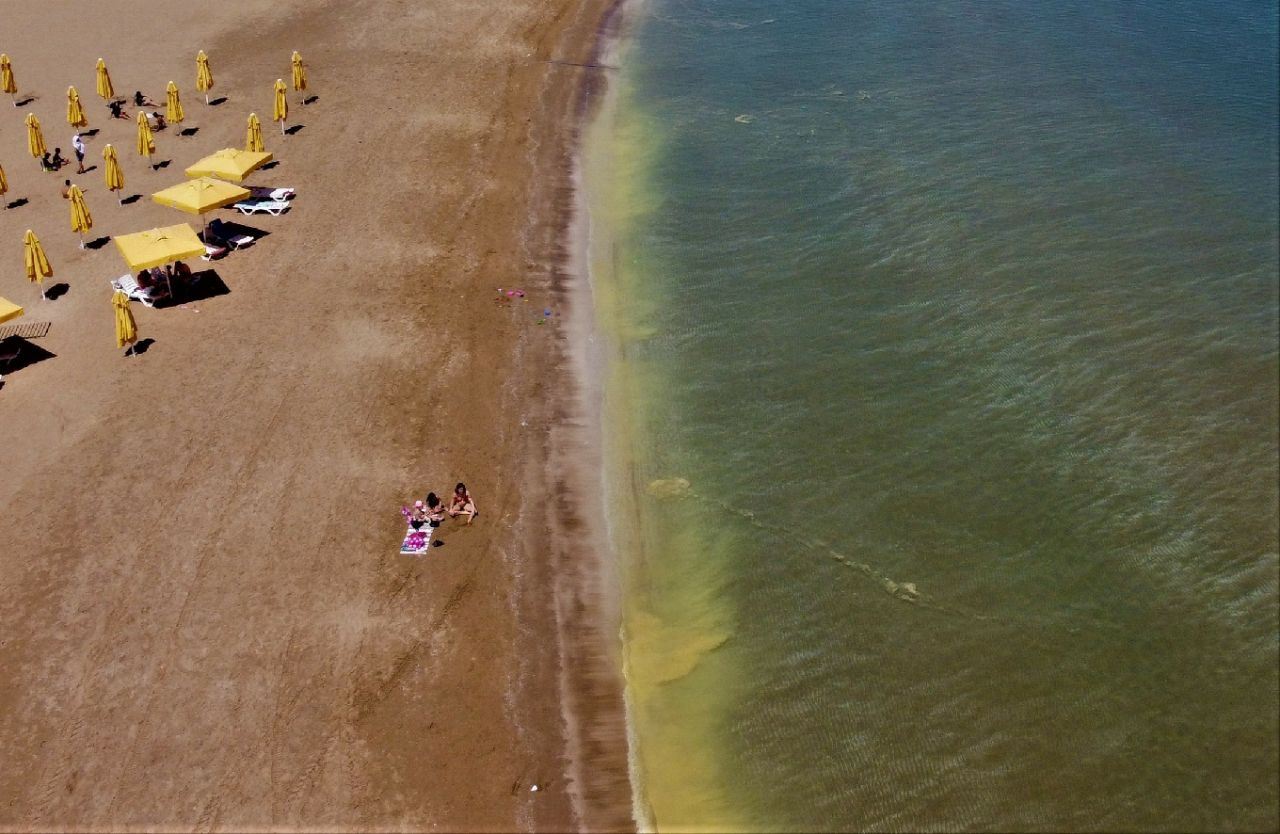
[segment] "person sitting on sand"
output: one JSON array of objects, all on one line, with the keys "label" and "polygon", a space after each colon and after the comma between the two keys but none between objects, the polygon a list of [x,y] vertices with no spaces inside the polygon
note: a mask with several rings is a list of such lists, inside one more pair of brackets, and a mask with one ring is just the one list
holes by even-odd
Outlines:
[{"label": "person sitting on sand", "polygon": [[464,483],[459,482],[456,486],[447,511],[451,518],[461,515],[466,515],[468,526],[478,512],[473,500],[469,495]]},{"label": "person sitting on sand", "polygon": [[108,106],[112,117],[127,120],[131,120],[131,117],[123,111],[124,101],[114,100],[108,103]]},{"label": "person sitting on sand", "polygon": [[64,181],[64,185],[61,191],[61,195],[63,199],[69,199],[70,194],[71,182],[68,178]]},{"label": "person sitting on sand", "polygon": [[150,100],[140,91],[135,91],[134,98],[133,96],[134,105],[138,107],[149,106],[153,107],[158,106],[156,103]]},{"label": "person sitting on sand", "polygon": [[47,172],[56,170],[52,161],[52,156],[50,152],[46,151],[41,158],[40,163],[43,171]]},{"label": "person sitting on sand", "polygon": [[422,500],[416,500],[414,506],[408,517],[409,524],[415,530],[419,530],[430,522],[426,507]]},{"label": "person sitting on sand", "polygon": [[438,526],[443,520],[445,513],[445,508],[443,504],[434,492],[429,492],[426,499],[426,516],[433,527]]},{"label": "person sitting on sand", "polygon": [[147,113],[148,125],[154,130],[163,130],[166,126],[166,121],[163,115],[154,111]]},{"label": "person sitting on sand", "polygon": [[50,163],[54,171],[57,170],[67,163],[64,157],[62,157],[60,148],[55,147]]}]

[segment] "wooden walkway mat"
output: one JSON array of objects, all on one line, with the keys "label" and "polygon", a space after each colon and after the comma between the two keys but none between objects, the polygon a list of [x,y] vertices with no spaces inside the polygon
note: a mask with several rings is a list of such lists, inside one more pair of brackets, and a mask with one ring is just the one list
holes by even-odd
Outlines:
[{"label": "wooden walkway mat", "polygon": [[46,336],[51,326],[51,322],[27,322],[16,324],[0,326],[0,340],[14,336],[25,338],[38,338]]}]

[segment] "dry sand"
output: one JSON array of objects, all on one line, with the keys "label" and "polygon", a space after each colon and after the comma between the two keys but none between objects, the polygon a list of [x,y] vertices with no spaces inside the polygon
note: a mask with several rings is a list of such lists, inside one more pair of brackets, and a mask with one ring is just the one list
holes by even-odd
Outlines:
[{"label": "dry sand", "polygon": [[[0,98],[0,157],[19,207],[0,213],[0,294],[27,306],[26,322],[51,321],[50,334],[32,342],[55,356],[8,374],[0,392],[0,752],[0,829],[157,829],[546,830],[631,826],[618,682],[601,600],[592,485],[596,463],[589,400],[569,361],[582,334],[564,325],[570,311],[581,318],[582,277],[567,269],[571,155],[592,71],[550,62],[589,61],[609,0],[224,2],[203,4],[103,0],[93,3],[6,3],[0,46],[13,60],[23,108]],[[81,251],[59,192],[64,174],[84,186],[98,237],[190,219],[149,199],[203,153],[240,144],[252,109],[281,164],[249,181],[299,190],[287,216],[240,218],[267,236],[213,266],[229,292],[167,309],[133,308],[148,351],[128,360],[115,348],[107,280],[125,271],[113,244]],[[105,57],[118,93],[140,89],[162,103],[165,82],[178,82],[194,136],[158,132],[158,172],[134,154],[134,125],[111,119],[93,90],[96,58]],[[419,558],[398,556],[402,503],[466,480],[482,511],[472,528],[445,522],[442,546]],[[87,175],[42,173],[25,151],[24,114],[38,114],[49,144],[72,156],[64,104],[67,84],[76,84],[91,122]],[[296,133],[283,139],[270,121],[272,81],[287,76],[292,49],[305,56],[314,104],[289,96]],[[21,233],[30,227],[41,236],[65,295],[46,303],[21,275]],[[116,145],[135,204],[119,206],[103,185],[101,148]],[[208,108],[194,88],[194,53],[208,51],[221,104]],[[527,299],[497,304],[496,287],[524,287]]]}]

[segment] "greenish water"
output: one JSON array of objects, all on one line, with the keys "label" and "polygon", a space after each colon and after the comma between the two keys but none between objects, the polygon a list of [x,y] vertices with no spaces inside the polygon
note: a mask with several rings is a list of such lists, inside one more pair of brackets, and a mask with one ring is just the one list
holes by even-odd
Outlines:
[{"label": "greenish water", "polygon": [[623,56],[616,109],[593,139],[594,267],[603,327],[614,343],[606,420],[616,538],[627,559],[625,640],[642,804],[658,828],[937,830],[1273,830],[1280,826],[1278,493],[1277,14],[1274,2],[886,2],[649,0]]}]

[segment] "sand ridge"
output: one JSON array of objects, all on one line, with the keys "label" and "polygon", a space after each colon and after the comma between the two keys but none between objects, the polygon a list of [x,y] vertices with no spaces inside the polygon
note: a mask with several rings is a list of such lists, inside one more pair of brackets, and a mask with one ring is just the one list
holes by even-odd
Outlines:
[{"label": "sand ridge", "polygon": [[[20,207],[0,213],[0,254],[12,264],[0,292],[53,326],[37,344],[56,356],[8,376],[0,393],[0,427],[8,440],[1,491],[0,588],[8,604],[0,611],[0,829],[176,829],[509,830],[625,827],[627,796],[599,788],[577,804],[566,754],[551,582],[556,560],[583,559],[545,535],[547,431],[560,418],[554,392],[569,385],[557,317],[539,326],[541,308],[571,303],[554,285],[560,266],[566,168],[582,81],[541,59],[589,56],[604,1],[528,0],[482,8],[466,2],[224,2],[204,8],[108,0],[90,5],[24,4],[6,10],[4,50],[13,60],[24,108],[0,100],[0,158]],[[281,163],[250,182],[297,188],[300,196],[283,218],[240,218],[265,236],[213,266],[229,292],[171,309],[134,309],[148,352],[127,360],[113,346],[107,280],[124,271],[113,245],[80,251],[57,190],[65,176],[84,186],[98,234],[125,233],[187,219],[148,200],[201,154],[242,143],[249,110],[263,118],[264,138]],[[159,171],[135,156],[132,124],[111,119],[93,92],[93,62],[105,58],[119,94],[139,89],[160,102],[168,79],[180,85],[193,137],[157,132]],[[483,512],[470,529],[446,523],[437,534],[447,543],[419,560],[398,556],[401,502],[466,480]],[[71,155],[64,96],[75,83],[91,122],[86,175],[40,173],[25,152],[24,113],[37,112],[49,143]],[[270,124],[270,90],[295,48],[307,59],[313,105],[290,96],[292,137]],[[16,268],[26,227],[41,235],[65,295],[42,303]],[[102,184],[101,146],[117,147],[134,204],[119,207]],[[209,52],[220,106],[206,107],[194,88],[194,52]],[[496,286],[524,286],[524,303],[495,304]],[[600,745],[601,766],[616,773],[623,751]]]}]

